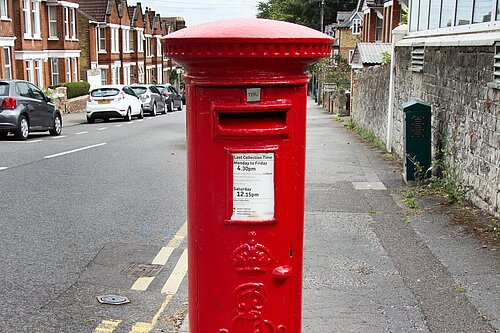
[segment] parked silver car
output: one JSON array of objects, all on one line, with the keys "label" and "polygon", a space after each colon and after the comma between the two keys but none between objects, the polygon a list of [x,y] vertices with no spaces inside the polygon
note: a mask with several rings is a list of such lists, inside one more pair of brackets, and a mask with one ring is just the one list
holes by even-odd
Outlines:
[{"label": "parked silver car", "polygon": [[167,83],[168,84],[156,85],[160,90],[163,97],[168,110],[168,112],[172,112],[175,108],[176,109],[181,112],[183,106],[182,97],[172,85]]},{"label": "parked silver car", "polygon": [[143,110],[153,116],[156,116],[158,112],[166,113],[167,111],[166,105],[161,93],[155,85],[141,84],[135,84],[130,86],[131,88],[140,99],[142,103]]},{"label": "parked silver car", "polygon": [[2,79],[0,82],[0,137],[5,137],[10,132],[14,134],[15,139],[20,140],[26,140],[31,132],[49,131],[50,135],[57,136],[61,134],[62,130],[62,118],[59,110],[41,90],[30,82],[19,80],[6,80]]}]

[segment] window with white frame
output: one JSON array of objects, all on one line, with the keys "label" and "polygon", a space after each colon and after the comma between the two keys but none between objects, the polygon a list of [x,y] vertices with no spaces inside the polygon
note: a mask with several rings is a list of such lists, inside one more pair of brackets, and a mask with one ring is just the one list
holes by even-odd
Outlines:
[{"label": "window with white frame", "polygon": [[112,44],[111,48],[111,52],[114,53],[119,53],[119,29],[117,28],[111,28],[111,44]]},{"label": "window with white frame", "polygon": [[151,50],[150,37],[146,36],[145,39],[146,56],[148,57],[151,56]]},{"label": "window with white frame", "polygon": [[122,38],[123,52],[126,53],[130,53],[130,30],[128,29],[122,29]]},{"label": "window with white frame", "polygon": [[131,51],[132,53],[135,48],[134,46],[135,41],[134,36],[134,30],[130,30],[128,31],[129,33],[129,49],[130,53]]},{"label": "window with white frame", "polygon": [[57,12],[57,7],[53,6],[48,6],[48,12],[49,32],[49,38],[57,38]]},{"label": "window with white frame", "polygon": [[144,50],[143,48],[144,34],[142,30],[138,30],[137,33],[137,51],[139,52],[143,52]]},{"label": "window with white frame", "polygon": [[474,3],[473,14],[474,12],[473,21],[472,23],[475,23],[490,22],[492,17],[491,5],[491,1],[487,0],[476,0]]},{"label": "window with white frame", "polygon": [[120,84],[120,67],[116,66],[112,66],[111,68],[112,78],[112,84]]},{"label": "window with white frame", "polygon": [[161,41],[159,37],[157,37],[156,40],[157,46],[157,50],[156,55],[161,57],[162,53]]},{"label": "window with white frame", "polygon": [[31,13],[30,0],[23,0],[22,4],[23,18],[23,29],[24,37],[27,38],[31,38],[32,34],[31,21]]},{"label": "window with white frame", "polygon": [[26,79],[30,82],[35,83],[34,76],[33,61],[31,60],[27,60],[26,62],[25,60],[26,68]]},{"label": "window with white frame", "polygon": [[76,82],[78,81],[78,63],[77,58],[72,58],[73,70],[73,81]]},{"label": "window with white frame", "polygon": [[130,65],[129,67],[128,65],[123,67],[123,84],[128,85],[130,84]]},{"label": "window with white frame", "polygon": [[[458,26],[473,26],[476,24],[489,23],[500,20],[500,0],[413,0],[411,3],[409,28],[410,32],[425,31],[440,28],[450,28],[449,31],[456,31]],[[470,30],[470,27],[465,27],[464,29]],[[497,15],[492,15],[495,11]]]},{"label": "window with white frame", "polygon": [[50,60],[51,66],[51,71],[52,85],[58,84],[59,82],[59,65],[58,58],[51,58],[51,62]]},{"label": "window with white frame", "polygon": [[42,60],[40,59],[36,59],[35,61],[34,59],[35,71],[35,84],[41,87],[43,87],[44,83],[43,84],[43,79]]},{"label": "window with white frame", "polygon": [[71,27],[72,39],[76,39],[77,38],[76,23],[76,10],[75,8],[71,8]]},{"label": "window with white frame", "polygon": [[163,73],[162,66],[160,65],[158,65],[157,70],[157,83],[161,83],[163,82],[162,73]]},{"label": "window with white frame", "polygon": [[7,19],[8,17],[8,13],[7,0],[0,0],[0,18],[3,19]]},{"label": "window with white frame", "polygon": [[70,58],[66,58],[65,60],[66,68],[66,82],[71,82],[71,60]]},{"label": "window with white frame", "polygon": [[144,66],[143,64],[139,64],[138,67],[138,83],[144,83]]},{"label": "window with white frame", "polygon": [[101,84],[103,85],[107,84],[107,69],[103,68],[100,69],[101,73]]},{"label": "window with white frame", "polygon": [[32,28],[32,32],[34,37],[36,38],[40,38],[40,2],[36,0],[33,0],[31,6],[31,10]]},{"label": "window with white frame", "polygon": [[376,20],[375,35],[375,41],[382,41],[383,22],[383,19],[381,14],[377,12]]},{"label": "window with white frame", "polygon": [[11,54],[10,47],[4,47],[3,50],[4,61],[3,66],[4,64],[5,78],[7,79],[11,79],[12,77],[12,71],[11,58]]},{"label": "window with white frame", "polygon": [[361,19],[354,19],[352,22],[351,30],[353,35],[359,35],[361,32]]},{"label": "window with white frame", "polygon": [[106,31],[105,27],[99,27],[98,30],[98,41],[99,39],[98,46],[98,51],[105,51],[106,49]]},{"label": "window with white frame", "polygon": [[68,7],[64,7],[64,19],[65,35],[65,39],[69,39],[70,37],[70,30],[69,9]]}]

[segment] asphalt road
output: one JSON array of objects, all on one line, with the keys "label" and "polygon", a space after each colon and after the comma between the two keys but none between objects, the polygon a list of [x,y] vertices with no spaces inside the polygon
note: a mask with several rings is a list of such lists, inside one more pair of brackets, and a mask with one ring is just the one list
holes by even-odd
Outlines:
[{"label": "asphalt road", "polygon": [[[185,112],[181,111],[126,123],[121,120],[64,127],[61,137],[50,137],[48,133],[31,135],[27,142],[17,142],[11,137],[0,140],[0,314],[0,332],[105,332],[114,326],[114,332],[139,332],[148,325],[168,329],[174,323],[164,318],[174,318],[183,312],[186,297],[177,293],[185,275],[186,242],[185,237]],[[127,306],[100,304],[97,296],[114,295],[127,297],[131,302]],[[120,299],[104,298],[115,302]]]}]

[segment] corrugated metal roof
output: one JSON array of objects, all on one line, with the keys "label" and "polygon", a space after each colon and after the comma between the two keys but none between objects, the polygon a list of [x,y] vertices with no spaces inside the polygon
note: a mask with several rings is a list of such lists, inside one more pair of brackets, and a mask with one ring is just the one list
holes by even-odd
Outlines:
[{"label": "corrugated metal roof", "polygon": [[359,54],[361,63],[369,65],[377,64],[381,64],[383,60],[383,53],[387,52],[391,53],[391,43],[358,43],[356,47],[355,53],[358,52]]}]

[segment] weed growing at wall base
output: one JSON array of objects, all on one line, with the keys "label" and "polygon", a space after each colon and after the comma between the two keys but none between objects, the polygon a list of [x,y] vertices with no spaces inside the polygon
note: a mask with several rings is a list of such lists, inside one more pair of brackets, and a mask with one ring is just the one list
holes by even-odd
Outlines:
[{"label": "weed growing at wall base", "polygon": [[355,132],[359,135],[365,140],[370,142],[375,146],[385,152],[386,150],[385,144],[380,139],[376,137],[374,133],[370,131],[363,128],[355,123],[351,121],[347,123],[346,128]]}]

